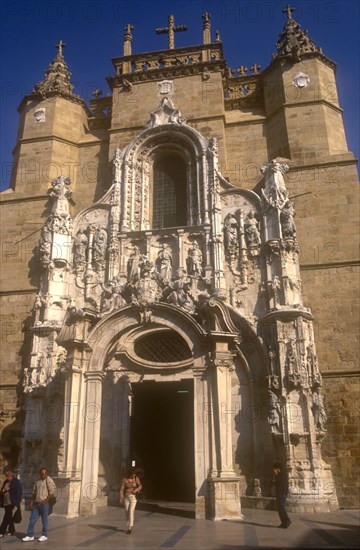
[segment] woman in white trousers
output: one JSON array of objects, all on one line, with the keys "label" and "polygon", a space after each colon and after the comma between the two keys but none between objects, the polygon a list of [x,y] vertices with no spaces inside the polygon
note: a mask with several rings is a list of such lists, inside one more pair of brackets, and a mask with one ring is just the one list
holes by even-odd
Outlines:
[{"label": "woman in white trousers", "polygon": [[132,467],[127,476],[122,481],[120,487],[120,496],[119,501],[121,506],[124,502],[127,524],[127,529],[126,533],[131,534],[133,528],[134,522],[134,513],[137,501],[136,495],[139,494],[142,488],[140,481],[136,474],[136,470]]}]

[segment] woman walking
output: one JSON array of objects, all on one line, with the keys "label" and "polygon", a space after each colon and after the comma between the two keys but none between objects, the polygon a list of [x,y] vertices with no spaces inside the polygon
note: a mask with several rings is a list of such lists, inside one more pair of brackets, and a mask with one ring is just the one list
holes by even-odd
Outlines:
[{"label": "woman walking", "polygon": [[131,534],[133,528],[134,520],[134,513],[137,501],[136,495],[139,494],[142,488],[139,478],[137,477],[135,468],[131,468],[127,476],[122,480],[120,488],[120,496],[119,501],[121,506],[124,502],[127,524],[127,529],[126,533]]},{"label": "woman walking", "polygon": [[7,471],[5,480],[0,490],[0,499],[5,510],[5,513],[0,528],[0,538],[3,538],[8,528],[8,535],[15,535],[15,528],[13,518],[13,511],[14,507],[20,508],[20,506],[22,495],[22,486],[20,481],[14,476],[14,472],[10,471]]}]

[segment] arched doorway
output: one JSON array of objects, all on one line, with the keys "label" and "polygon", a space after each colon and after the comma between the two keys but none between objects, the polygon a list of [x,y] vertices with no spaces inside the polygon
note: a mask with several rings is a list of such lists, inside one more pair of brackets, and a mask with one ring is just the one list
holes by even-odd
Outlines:
[{"label": "arched doorway", "polygon": [[179,381],[163,382],[148,381],[132,384],[133,401],[130,431],[130,452],[131,460],[141,472],[144,498],[148,499],[181,502],[195,502],[194,443],[194,432],[193,379],[184,379]]}]

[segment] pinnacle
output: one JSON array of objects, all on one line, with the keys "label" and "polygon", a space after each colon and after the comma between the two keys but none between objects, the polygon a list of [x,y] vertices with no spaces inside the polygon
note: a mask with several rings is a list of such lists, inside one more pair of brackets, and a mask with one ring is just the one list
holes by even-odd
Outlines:
[{"label": "pinnacle", "polygon": [[74,87],[70,81],[71,74],[68,69],[63,53],[63,49],[66,45],[61,39],[56,46],[58,52],[53,61],[49,65],[45,72],[45,76],[44,80],[37,83],[32,92],[44,99],[49,94],[56,94],[77,97],[73,92]]},{"label": "pinnacle", "polygon": [[279,37],[279,39],[275,46],[277,50],[277,53],[273,54],[273,59],[288,57],[289,58],[296,62],[301,60],[302,55],[314,52],[322,53],[321,48],[317,46],[308,36],[308,32],[306,29],[302,29],[300,25],[293,19],[292,12],[296,10],[289,5],[281,11],[287,14],[287,19],[282,32]]}]

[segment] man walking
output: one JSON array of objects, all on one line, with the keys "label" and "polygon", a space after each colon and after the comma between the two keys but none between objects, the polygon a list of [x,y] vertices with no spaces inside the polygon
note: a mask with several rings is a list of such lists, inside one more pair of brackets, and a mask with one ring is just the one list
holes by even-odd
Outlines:
[{"label": "man walking", "polygon": [[281,464],[277,462],[273,464],[273,468],[275,476],[275,492],[277,505],[278,509],[278,513],[281,521],[280,528],[288,528],[291,523],[290,519],[285,509],[285,505],[288,494],[288,477],[286,471],[283,470]]},{"label": "man walking", "polygon": [[42,467],[39,472],[40,478],[37,482],[36,480],[33,490],[32,500],[30,503],[30,508],[32,511],[27,532],[27,536],[22,539],[24,542],[33,541],[34,539],[34,529],[37,521],[41,516],[42,520],[42,533],[39,539],[39,542],[45,542],[48,538],[48,523],[49,501],[49,497],[55,494],[56,486],[52,478],[47,475],[46,468]]}]

